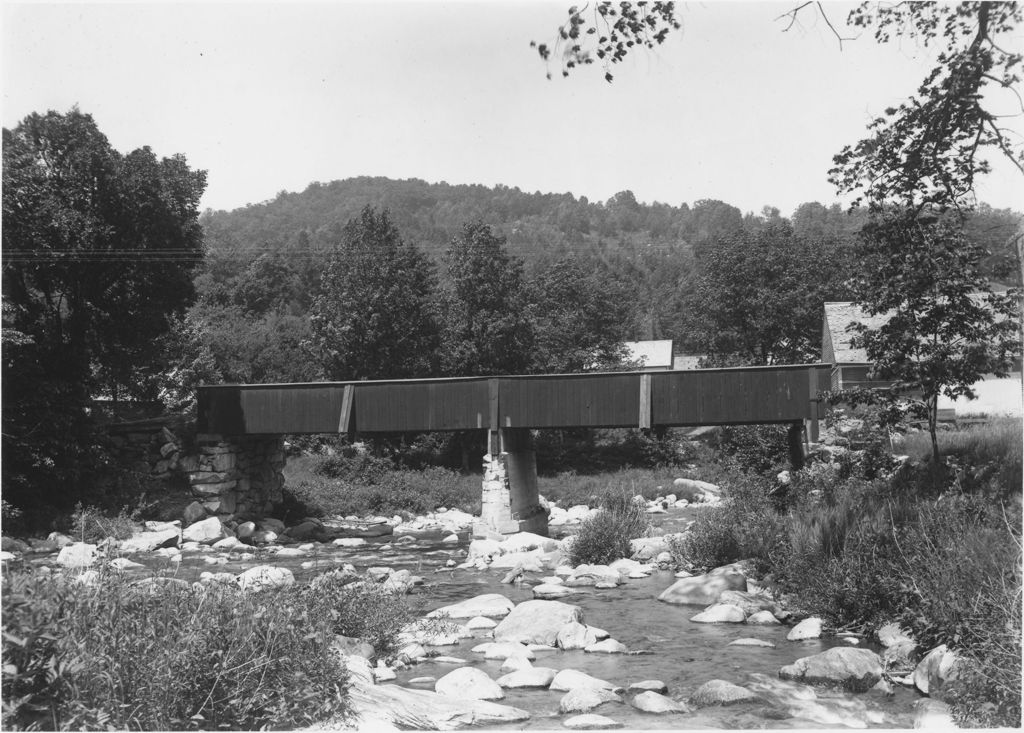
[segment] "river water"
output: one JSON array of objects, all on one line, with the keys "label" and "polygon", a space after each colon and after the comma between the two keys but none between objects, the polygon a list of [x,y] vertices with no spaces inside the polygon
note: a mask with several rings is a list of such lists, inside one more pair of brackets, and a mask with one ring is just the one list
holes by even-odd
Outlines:
[{"label": "river water", "polygon": [[[777,678],[779,667],[844,642],[834,639],[787,642],[788,626],[748,626],[744,624],[697,624],[688,620],[703,608],[665,604],[655,599],[676,579],[671,571],[655,571],[648,579],[628,579],[616,589],[579,588],[580,592],[561,600],[582,607],[585,623],[604,629],[630,650],[650,652],[633,655],[586,653],[582,651],[538,652],[534,665],[558,669],[573,668],[625,688],[635,681],[658,679],[667,684],[670,698],[685,699],[707,680],[721,679],[755,690],[765,702],[701,709],[694,713],[658,715],[643,713],[626,704],[605,704],[593,712],[612,718],[630,729],[873,728],[912,728],[914,703],[919,697],[915,691],[897,686],[891,697],[877,691],[855,694],[785,682]],[[500,593],[517,603],[532,599],[532,579],[522,584],[501,584],[505,570],[460,570],[444,568],[448,559],[464,560],[469,533],[461,532],[459,545],[441,543],[441,533],[417,533],[415,543],[393,544],[395,537],[372,538],[365,546],[350,549],[321,545],[314,556],[302,558],[259,557],[251,561],[212,565],[201,555],[186,553],[176,576],[196,580],[202,571],[239,572],[259,562],[290,568],[300,581],[342,563],[352,563],[360,572],[376,565],[408,570],[426,580],[410,597],[413,606],[422,613],[484,593]],[[558,702],[564,693],[545,690],[509,689],[502,703],[530,711],[530,720],[497,728],[533,730],[562,728]],[[461,658],[485,671],[493,680],[502,675],[500,661],[485,660],[471,648],[489,639],[479,637],[451,646],[428,648],[440,654]],[[441,677],[458,665],[428,661],[400,671],[396,683],[403,684],[416,677]],[[692,510],[677,510],[653,517],[667,532],[677,531],[692,515]],[[728,646],[729,642],[746,636],[775,643],[776,647]]]}]

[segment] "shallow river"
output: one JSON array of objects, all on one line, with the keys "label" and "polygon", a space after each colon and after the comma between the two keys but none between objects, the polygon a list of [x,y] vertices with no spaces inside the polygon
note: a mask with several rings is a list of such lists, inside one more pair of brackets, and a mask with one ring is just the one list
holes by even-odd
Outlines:
[{"label": "shallow river", "polygon": [[[659,679],[667,684],[672,698],[683,699],[709,679],[723,679],[758,692],[766,702],[728,707],[705,708],[690,714],[645,714],[628,705],[606,704],[594,711],[635,729],[754,728],[912,728],[912,705],[919,697],[915,691],[897,686],[893,697],[877,691],[856,694],[818,689],[778,680],[778,669],[800,657],[814,654],[842,642],[832,639],[790,642],[785,639],[789,627],[690,623],[689,618],[703,609],[693,606],[675,606],[656,601],[657,596],[676,580],[671,571],[656,571],[647,579],[630,579],[616,589],[598,590],[587,588],[562,600],[582,607],[586,623],[606,630],[630,650],[645,650],[651,653],[635,655],[604,655],[576,651],[538,652],[534,666],[573,668],[623,687],[640,680]],[[406,568],[426,581],[409,598],[422,613],[483,593],[501,593],[517,603],[532,599],[531,584],[513,585],[499,583],[506,570],[443,570],[447,559],[464,560],[469,532],[462,532],[458,546],[440,543],[440,533],[417,533],[417,542],[381,550],[394,536],[370,540],[368,545],[350,550],[324,545],[315,558],[317,569],[300,567],[312,558],[264,558],[262,562],[291,568],[299,580],[347,561],[361,571],[372,566]],[[502,702],[531,712],[527,722],[497,727],[509,729],[561,729],[558,703],[564,692],[511,689]],[[470,648],[488,639],[465,639],[457,646],[429,647],[440,654],[465,659],[495,679],[503,674],[500,661],[484,660]],[[177,576],[196,580],[201,571],[239,572],[255,562],[209,565],[201,555],[186,554]],[[452,664],[426,661],[399,672],[398,685],[416,677],[440,677],[456,667]],[[675,531],[691,516],[690,509],[653,517],[668,531]],[[727,646],[730,641],[749,636],[775,643],[776,647]]]}]

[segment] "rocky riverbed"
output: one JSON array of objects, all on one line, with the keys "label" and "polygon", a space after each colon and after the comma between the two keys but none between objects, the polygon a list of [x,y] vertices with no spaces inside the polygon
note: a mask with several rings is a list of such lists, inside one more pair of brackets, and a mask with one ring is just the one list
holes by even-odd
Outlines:
[{"label": "rocky riverbed", "polygon": [[473,725],[489,728],[539,729],[624,727],[636,729],[877,727],[903,728],[949,721],[943,704],[924,695],[940,689],[953,657],[940,647],[918,661],[913,641],[893,627],[873,639],[829,634],[817,619],[794,619],[739,562],[695,577],[672,568],[666,537],[685,528],[696,512],[716,501],[714,492],[705,486],[684,499],[672,494],[647,503],[659,534],[633,541],[633,555],[606,566],[569,566],[566,552],[575,524],[594,510],[582,506],[553,511],[552,539],[524,533],[505,538],[470,539],[473,516],[445,509],[407,522],[398,517],[310,519],[288,528],[274,519],[230,527],[211,517],[188,525],[151,523],[130,540],[92,545],[58,535],[26,542],[4,538],[3,563],[22,563],[41,573],[71,572],[89,584],[103,564],[143,579],[159,572],[190,583],[231,582],[255,591],[267,585],[302,582],[319,573],[335,571],[406,594],[429,622],[407,628],[400,652],[389,659],[377,659],[369,645],[339,639],[352,674],[356,720],[325,721],[325,726],[394,726],[441,730]]}]

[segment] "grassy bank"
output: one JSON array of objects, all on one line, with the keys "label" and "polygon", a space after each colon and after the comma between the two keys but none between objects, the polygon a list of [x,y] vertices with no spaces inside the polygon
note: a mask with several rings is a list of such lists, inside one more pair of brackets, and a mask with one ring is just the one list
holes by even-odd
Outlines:
[{"label": "grassy bank", "polygon": [[345,714],[347,674],[331,644],[335,634],[365,638],[382,654],[393,647],[399,627],[413,617],[402,599],[373,589],[352,590],[340,574],[326,574],[308,585],[244,593],[234,585],[199,585],[167,577],[132,583],[115,573],[102,574],[93,585],[83,585],[71,576],[8,571],[3,576],[3,728],[66,730],[132,729],[165,730],[214,729],[293,729]]},{"label": "grassy bank", "polygon": [[[843,477],[839,467],[817,465],[796,474],[788,487],[757,475],[735,470],[721,481],[730,500],[722,507],[705,510],[685,537],[672,548],[679,563],[704,568],[750,557],[797,612],[822,616],[833,628],[853,628],[869,632],[882,623],[894,620],[911,630],[924,650],[946,643],[963,657],[965,673],[943,693],[961,723],[973,726],[1020,726],[1021,654],[1021,593],[1020,428],[1000,423],[943,435],[944,450],[955,459],[956,469],[918,464],[885,478],[866,479],[863,474]],[[914,436],[905,445],[914,448]]]}]

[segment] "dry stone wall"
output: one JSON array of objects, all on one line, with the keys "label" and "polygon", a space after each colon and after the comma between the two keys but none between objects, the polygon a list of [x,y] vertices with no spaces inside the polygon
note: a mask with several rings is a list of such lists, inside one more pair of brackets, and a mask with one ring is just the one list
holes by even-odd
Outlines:
[{"label": "dry stone wall", "polygon": [[194,424],[181,419],[170,418],[107,426],[109,444],[122,466],[161,484],[160,489],[170,493],[179,493],[186,502],[198,502],[208,515],[215,515],[225,519],[248,519],[269,516],[282,500],[284,457],[282,436],[202,436],[202,440],[197,439]]}]

